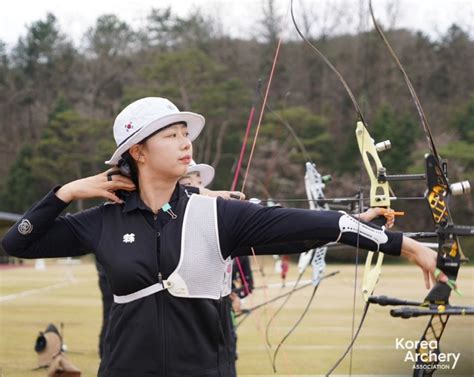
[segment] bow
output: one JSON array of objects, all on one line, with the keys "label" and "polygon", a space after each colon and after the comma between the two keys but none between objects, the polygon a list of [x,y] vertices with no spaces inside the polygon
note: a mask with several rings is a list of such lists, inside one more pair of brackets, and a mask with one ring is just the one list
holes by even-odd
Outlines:
[{"label": "bow", "polygon": [[391,56],[402,74],[416,107],[430,150],[430,154],[425,156],[426,180],[427,186],[426,197],[436,229],[438,240],[438,251],[436,277],[443,271],[449,278],[448,283],[437,282],[422,302],[410,302],[384,297],[371,299],[373,302],[382,305],[402,305],[403,307],[391,310],[391,316],[406,318],[422,316],[429,316],[429,320],[416,349],[416,354],[424,357],[417,358],[414,371],[414,376],[431,376],[436,370],[439,363],[437,357],[428,358],[428,356],[441,354],[439,344],[450,315],[474,315],[474,307],[453,306],[448,303],[452,289],[458,292],[456,281],[461,264],[467,260],[462,250],[459,240],[459,236],[474,235],[474,226],[455,226],[448,203],[451,196],[466,194],[470,192],[469,182],[465,181],[452,184],[449,183],[447,172],[447,162],[440,157],[434,142],[429,124],[420,101],[408,75],[375,18],[371,0],[369,0],[369,8],[374,27],[389,51]]},{"label": "bow", "polygon": [[[308,287],[312,285],[312,281],[299,286],[293,290],[284,293],[260,303],[253,306],[253,307],[245,309],[235,315],[236,318],[243,317],[236,325],[236,328],[238,328],[250,314],[259,309],[277,301],[288,296],[296,291],[298,291]],[[334,276],[340,272],[335,270],[334,272],[321,276],[319,280],[323,280],[328,278]]]},{"label": "bow", "polygon": [[[312,279],[313,291],[301,315],[290,329],[281,340],[277,346],[273,355],[272,365],[275,373],[276,371],[276,362],[278,353],[284,343],[295,330],[302,321],[309,310],[321,281],[326,266],[325,259],[328,247],[324,246],[307,251],[301,254],[298,263],[299,274],[294,287],[291,293],[293,293],[310,263],[312,267]],[[305,187],[309,203],[310,210],[329,210],[328,203],[324,201],[325,197],[323,190],[331,178],[329,175],[323,176],[318,172],[314,163],[306,162]],[[291,296],[290,294],[270,319],[267,325],[267,342],[269,346],[268,330],[271,322],[282,309]]]},{"label": "bow", "polygon": [[[292,20],[296,30],[301,39],[313,50],[337,76],[350,98],[356,113],[359,118],[356,129],[356,135],[360,151],[363,161],[371,182],[370,195],[370,206],[390,208],[390,195],[391,191],[388,182],[381,183],[378,179],[379,173],[385,173],[385,171],[377,152],[390,148],[390,143],[386,141],[376,145],[374,141],[371,137],[367,129],[367,124],[363,115],[360,107],[351,89],[341,74],[329,60],[312,42],[307,39],[301,31],[296,21],[294,14],[293,0],[291,0],[290,9]],[[340,364],[352,347],[362,327],[366,317],[370,303],[368,298],[373,292],[380,275],[383,258],[383,253],[378,253],[376,264],[372,267],[372,262],[374,255],[373,251],[368,253],[363,278],[363,297],[366,303],[359,325],[346,350],[329,371],[328,376]],[[359,212],[362,212],[363,206],[363,197],[361,192],[360,197]],[[375,162],[376,171],[372,170],[371,159]],[[358,253],[359,249],[357,245],[356,259],[358,259]],[[358,262],[356,262],[356,280],[357,278],[357,266]],[[354,299],[353,311],[355,311],[355,297]]]}]

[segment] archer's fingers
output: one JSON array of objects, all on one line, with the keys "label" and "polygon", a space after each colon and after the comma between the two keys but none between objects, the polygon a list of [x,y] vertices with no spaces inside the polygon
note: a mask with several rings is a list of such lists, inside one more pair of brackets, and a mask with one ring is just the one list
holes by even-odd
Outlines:
[{"label": "archer's fingers", "polygon": [[108,191],[104,190],[106,191],[102,191],[100,196],[102,197],[118,204],[122,204],[123,202],[123,200],[118,197],[115,193]]},{"label": "archer's fingers", "polygon": [[395,218],[391,216],[387,217],[386,227],[388,228],[392,228],[394,226]]},{"label": "archer's fingers", "polygon": [[230,199],[240,200],[244,200],[246,195],[241,192],[237,191],[232,191],[229,195]]},{"label": "archer's fingers", "polygon": [[385,216],[387,210],[384,208],[379,207],[375,207],[370,209],[366,212],[369,212],[371,210],[375,212],[375,216],[373,217],[384,216]]},{"label": "archer's fingers", "polygon": [[114,175],[112,179],[107,181],[103,183],[103,187],[107,190],[115,191],[118,190],[125,190],[132,191],[136,189],[136,187],[134,183],[128,178],[123,176],[115,175]]},{"label": "archer's fingers", "polygon": [[99,174],[100,176],[104,176],[107,177],[109,175],[113,175],[121,173],[119,168],[114,166],[114,167],[111,168]]},{"label": "archer's fingers", "polygon": [[[423,270],[424,277],[426,290],[427,289],[430,289],[430,277],[431,273],[429,271],[425,270]],[[435,277],[433,276],[432,276],[433,278]]]},{"label": "archer's fingers", "polygon": [[108,182],[113,181],[132,182],[131,178],[123,174],[121,170],[116,167],[114,167],[98,175],[102,178],[106,178],[104,180]]}]

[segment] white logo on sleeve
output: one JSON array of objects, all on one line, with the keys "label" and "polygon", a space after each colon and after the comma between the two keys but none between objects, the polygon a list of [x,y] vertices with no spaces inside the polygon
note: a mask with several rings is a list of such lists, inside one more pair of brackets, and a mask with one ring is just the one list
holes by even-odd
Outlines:
[{"label": "white logo on sleeve", "polygon": [[135,240],[135,234],[133,233],[129,233],[131,234],[124,234],[123,237],[123,242],[126,243],[133,243]]},{"label": "white logo on sleeve", "polygon": [[20,234],[25,235],[29,234],[31,233],[33,229],[33,226],[28,219],[23,219],[18,226],[18,230]]}]

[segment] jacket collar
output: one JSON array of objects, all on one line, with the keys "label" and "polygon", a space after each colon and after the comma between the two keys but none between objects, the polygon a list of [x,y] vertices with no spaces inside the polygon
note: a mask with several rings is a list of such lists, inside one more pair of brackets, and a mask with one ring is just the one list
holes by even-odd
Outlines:
[{"label": "jacket collar", "polygon": [[[138,190],[131,192],[127,192],[124,196],[124,203],[123,207],[122,212],[127,213],[137,209],[152,212],[152,211],[143,201],[140,197]],[[178,201],[181,196],[186,195],[186,191],[183,186],[177,184],[171,196],[169,203],[172,207]]]}]

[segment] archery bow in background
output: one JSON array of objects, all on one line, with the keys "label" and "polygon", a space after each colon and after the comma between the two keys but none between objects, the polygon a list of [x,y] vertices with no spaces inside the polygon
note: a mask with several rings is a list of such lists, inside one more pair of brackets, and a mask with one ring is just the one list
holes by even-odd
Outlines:
[{"label": "archery bow in background", "polygon": [[[329,246],[325,245],[305,252],[300,255],[298,265],[299,273],[293,290],[294,292],[302,277],[311,263],[312,269],[312,277],[311,282],[314,288],[309,300],[300,316],[294,324],[281,340],[277,346],[273,355],[272,365],[275,373],[276,371],[276,364],[278,353],[285,342],[303,320],[311,305],[321,281],[326,266],[325,259],[328,247]],[[314,163],[306,162],[305,187],[309,203],[310,210],[329,210],[329,206],[325,199],[324,191],[323,190],[331,179],[330,175],[323,176],[318,172]],[[285,300],[272,317],[267,324],[266,335],[267,344],[271,347],[268,334],[271,322],[282,309],[291,296],[291,293]]]},{"label": "archery bow in background", "polygon": [[[280,348],[302,320],[310,307],[325,268],[325,257],[327,250],[327,246],[314,249],[301,254],[298,265],[299,274],[292,289],[281,304],[267,322],[265,333],[266,342],[268,347],[272,348],[269,335],[270,326],[275,318],[283,309],[295,291],[299,290],[299,284],[307,269],[310,263],[313,269],[312,272],[312,283],[314,290],[302,314],[295,324],[279,343],[272,358],[273,369],[275,370],[276,357]],[[305,187],[310,209],[317,210],[325,210],[329,209],[323,190],[326,184],[330,182],[332,176],[328,175],[322,176],[316,169],[315,164],[311,162],[306,162]],[[269,104],[265,100],[265,96],[261,93],[262,100],[265,104],[265,108],[287,129],[307,161],[311,161],[311,157],[292,126],[282,115],[272,109]],[[275,205],[275,201],[267,200],[267,205]],[[339,200],[336,197],[335,201]]]}]

